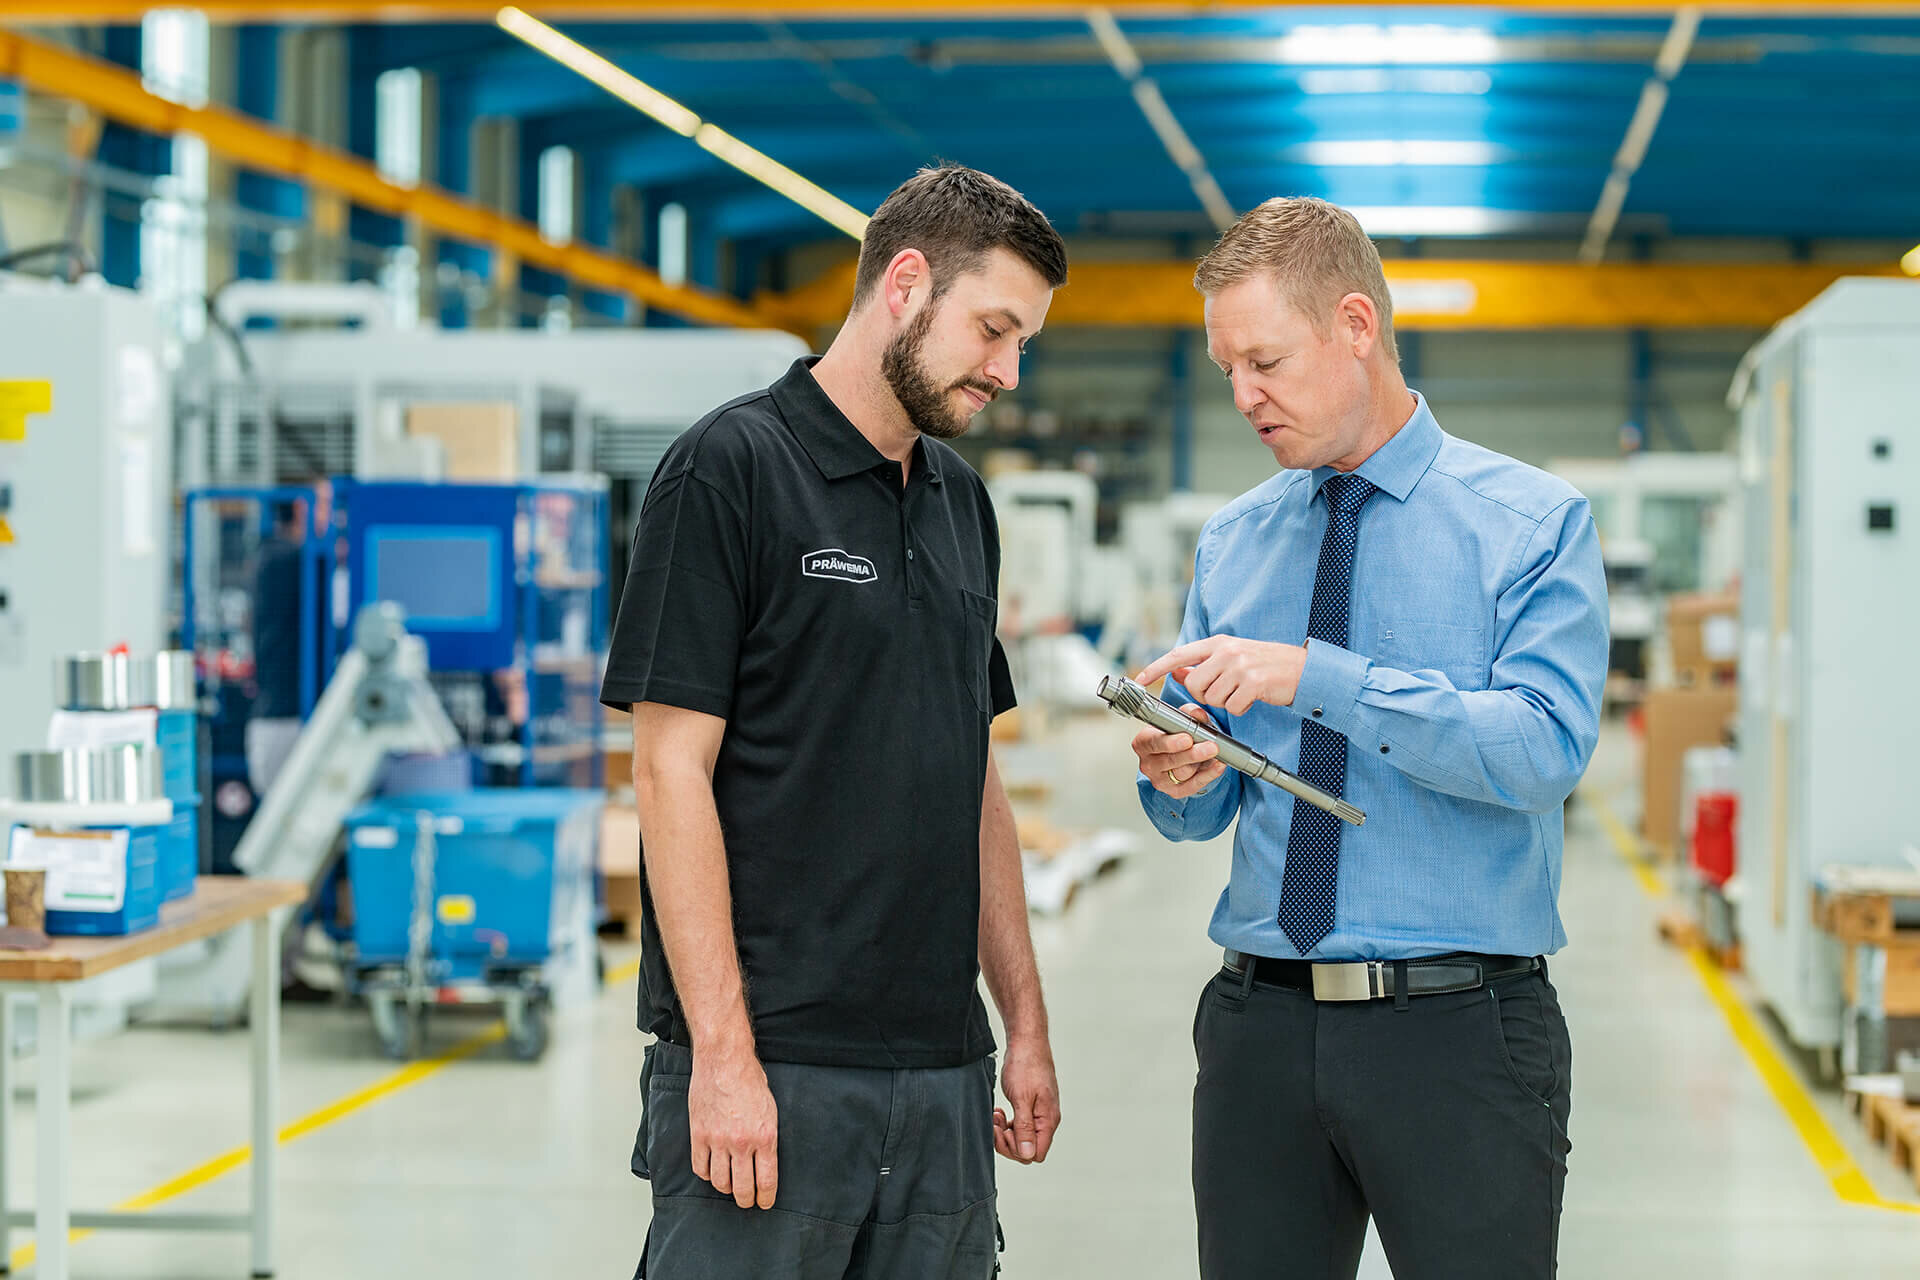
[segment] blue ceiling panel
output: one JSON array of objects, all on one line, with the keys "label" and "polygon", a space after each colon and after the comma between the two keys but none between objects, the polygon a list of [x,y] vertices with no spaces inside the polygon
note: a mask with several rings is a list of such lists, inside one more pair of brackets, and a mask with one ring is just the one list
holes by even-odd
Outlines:
[{"label": "blue ceiling panel", "polygon": [[[1121,20],[1123,31],[1230,201],[1241,208],[1274,194],[1307,193],[1366,208],[1485,208],[1564,231],[1591,212],[1647,82],[1671,19],[1337,5]],[[1206,228],[1196,196],[1083,21],[1060,17],[974,21],[938,16],[916,21],[563,24],[567,34],[850,202],[869,209],[918,165],[943,159],[975,164],[1014,182],[1066,228],[1161,214]],[[1705,18],[1626,201],[1629,217],[1685,235],[1920,236],[1920,18],[1760,16]],[[356,36],[357,76],[412,64],[464,85],[456,99],[478,114],[517,116],[532,143],[574,145],[600,178],[670,191],[698,204],[718,234],[774,245],[838,236],[819,220],[500,31],[479,25],[385,26]]]}]

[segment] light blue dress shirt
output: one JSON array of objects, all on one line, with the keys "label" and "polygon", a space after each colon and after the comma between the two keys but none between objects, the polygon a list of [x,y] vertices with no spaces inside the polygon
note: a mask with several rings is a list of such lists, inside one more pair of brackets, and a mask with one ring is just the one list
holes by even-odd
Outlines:
[{"label": "light blue dress shirt", "polygon": [[[1360,516],[1347,649],[1312,639],[1292,707],[1256,703],[1244,716],[1210,709],[1226,731],[1290,770],[1298,765],[1301,718],[1310,715],[1350,740],[1344,796],[1367,812],[1365,826],[1342,828],[1334,931],[1307,955],[1315,960],[1400,959],[1458,951],[1519,955],[1551,954],[1567,941],[1557,909],[1563,850],[1563,805],[1592,757],[1608,657],[1607,601],[1599,542],[1587,500],[1559,478],[1443,433],[1422,397],[1407,424],[1357,470],[1379,489]],[[1223,508],[1203,529],[1180,642],[1223,635],[1297,644],[1304,640],[1327,509],[1319,491],[1333,470],[1285,471]],[[1213,914],[1209,936],[1221,946],[1271,958],[1300,956],[1276,923],[1294,798],[1230,770],[1207,791],[1184,801],[1170,799],[1138,779],[1143,807],[1170,840],[1211,840],[1238,817],[1230,881]],[[1171,680],[1164,698],[1178,707],[1193,700]]]}]

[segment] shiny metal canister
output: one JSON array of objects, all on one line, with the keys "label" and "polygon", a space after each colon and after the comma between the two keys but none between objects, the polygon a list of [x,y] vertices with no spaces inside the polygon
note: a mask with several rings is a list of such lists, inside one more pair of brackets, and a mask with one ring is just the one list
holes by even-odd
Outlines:
[{"label": "shiny metal canister", "polygon": [[147,660],[153,667],[153,706],[163,710],[177,710],[194,709],[197,705],[197,693],[194,653],[190,650],[164,650]]},{"label": "shiny metal canister", "polygon": [[15,798],[21,801],[72,804],[139,804],[163,798],[163,764],[160,750],[151,746],[121,745],[105,747],[23,751],[15,757]]}]

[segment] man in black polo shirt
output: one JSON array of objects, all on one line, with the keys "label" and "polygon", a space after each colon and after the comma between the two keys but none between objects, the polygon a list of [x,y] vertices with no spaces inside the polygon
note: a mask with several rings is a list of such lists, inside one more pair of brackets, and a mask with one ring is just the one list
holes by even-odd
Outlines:
[{"label": "man in black polo shirt", "polygon": [[[1019,357],[1065,277],[1064,245],[1042,215],[1013,189],[975,170],[922,170],[880,206],[864,237],[851,314],[825,357],[800,361],[774,386],[721,407],[680,438],[659,467],[640,516],[602,697],[634,712],[635,780],[644,848],[641,1028],[653,1033],[634,1171],[652,1179],[654,1216],[639,1275],[671,1280],[875,1277],[983,1280],[997,1267],[992,1150],[1026,1164],[1044,1159],[1060,1116],[1011,811],[988,751],[989,722],[1015,700],[995,628],[999,549],[994,515],[983,483],[947,444],[988,401],[1017,384]],[[1012,1118],[993,1107],[993,1039],[976,986],[984,972],[1009,1037],[1001,1077]]]}]

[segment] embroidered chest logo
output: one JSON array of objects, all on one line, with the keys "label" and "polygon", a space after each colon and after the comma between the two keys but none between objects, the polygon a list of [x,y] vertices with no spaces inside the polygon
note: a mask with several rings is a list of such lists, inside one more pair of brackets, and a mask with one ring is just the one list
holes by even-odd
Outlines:
[{"label": "embroidered chest logo", "polygon": [[859,583],[869,583],[877,580],[877,572],[873,562],[863,557],[852,555],[839,548],[831,548],[808,553],[802,559],[802,571],[805,576]]}]

